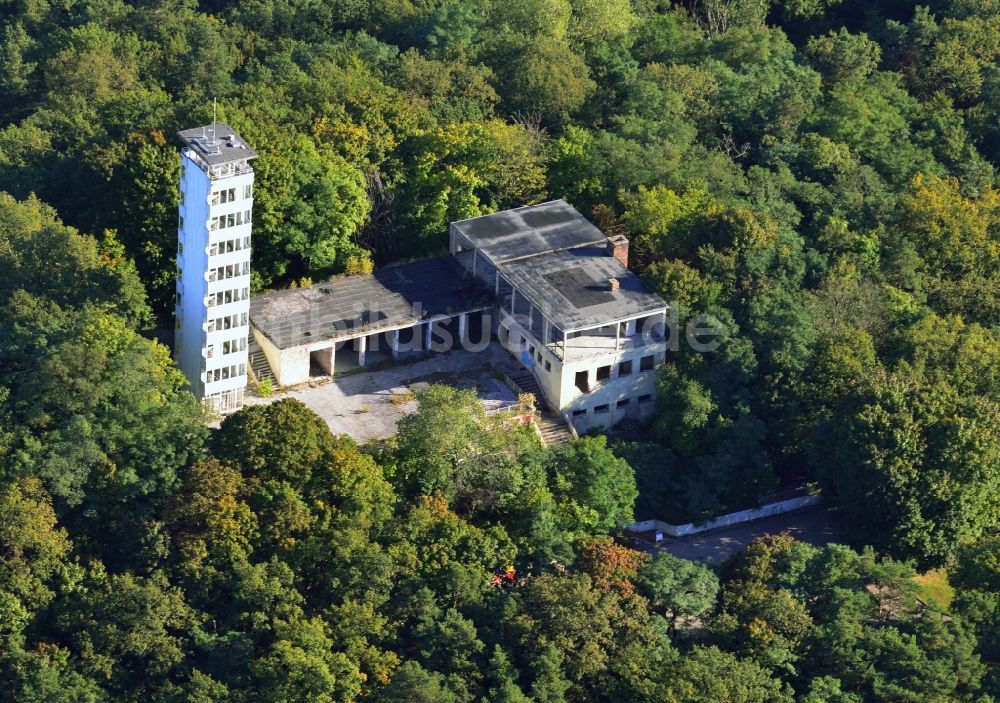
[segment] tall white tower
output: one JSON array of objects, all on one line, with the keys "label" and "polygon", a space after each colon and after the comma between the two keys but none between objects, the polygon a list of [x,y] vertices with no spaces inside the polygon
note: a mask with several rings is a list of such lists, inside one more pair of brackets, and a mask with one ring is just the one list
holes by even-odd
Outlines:
[{"label": "tall white tower", "polygon": [[247,378],[252,204],[253,170],[248,162],[258,155],[226,124],[214,124],[178,132],[185,146],[181,148],[180,197],[178,231],[175,356],[195,395],[210,408],[222,414],[242,408]]}]

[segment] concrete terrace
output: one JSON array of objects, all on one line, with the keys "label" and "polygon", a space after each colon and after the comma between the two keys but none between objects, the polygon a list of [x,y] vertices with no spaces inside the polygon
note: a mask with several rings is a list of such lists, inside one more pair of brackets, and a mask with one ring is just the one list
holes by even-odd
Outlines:
[{"label": "concrete terrace", "polygon": [[392,398],[406,398],[411,392],[431,383],[441,383],[460,388],[475,388],[486,409],[505,405],[517,399],[513,391],[497,378],[498,371],[514,372],[517,368],[516,362],[495,343],[480,352],[458,350],[434,355],[418,361],[340,376],[334,381],[325,379],[278,392],[266,398],[247,395],[246,405],[267,404],[283,398],[293,398],[300,401],[324,419],[334,434],[347,434],[357,441],[384,440],[395,434],[397,424],[402,417],[417,410],[416,400],[401,402]]}]

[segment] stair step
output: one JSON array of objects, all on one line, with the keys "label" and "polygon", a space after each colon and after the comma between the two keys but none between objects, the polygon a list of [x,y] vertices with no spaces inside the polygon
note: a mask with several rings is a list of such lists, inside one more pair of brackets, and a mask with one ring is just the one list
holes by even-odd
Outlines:
[{"label": "stair step", "polygon": [[264,380],[277,381],[266,357],[255,340],[251,339],[248,348],[248,359],[249,365],[254,377],[258,383]]},{"label": "stair step", "polygon": [[544,445],[549,446],[569,443],[573,436],[565,422],[562,418],[549,412],[543,412],[536,419],[536,425],[539,431],[540,436]]}]

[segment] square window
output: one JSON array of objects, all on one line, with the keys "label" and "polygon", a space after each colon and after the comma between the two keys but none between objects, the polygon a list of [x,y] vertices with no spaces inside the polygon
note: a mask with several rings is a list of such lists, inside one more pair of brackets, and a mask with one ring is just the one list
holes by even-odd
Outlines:
[{"label": "square window", "polygon": [[648,371],[654,369],[655,357],[654,355],[649,355],[649,356],[642,357],[640,364],[640,371]]},{"label": "square window", "polygon": [[618,372],[619,376],[629,376],[632,372],[633,363],[630,359],[619,363],[618,368]]},{"label": "square window", "polygon": [[611,365],[606,365],[597,368],[596,377],[598,382],[603,381],[610,379],[611,369]]}]

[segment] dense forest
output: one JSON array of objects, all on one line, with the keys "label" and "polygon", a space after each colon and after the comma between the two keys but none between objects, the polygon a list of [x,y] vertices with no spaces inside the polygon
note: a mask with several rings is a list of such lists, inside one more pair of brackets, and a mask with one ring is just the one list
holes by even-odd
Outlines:
[{"label": "dense forest", "polygon": [[[247,0],[81,0],[0,2],[0,699],[29,702],[516,702],[821,703],[1000,701],[1000,193],[1000,4],[994,0],[688,0]],[[485,418],[475,396],[434,385],[384,445],[359,447],[293,400],[247,408],[211,430],[165,348],[139,332],[173,325],[179,130],[212,121],[213,98],[219,114],[255,147],[254,290],[289,286],[444,251],[449,220],[564,197],[605,231],[629,236],[631,264],[684,321],[707,314],[719,333],[715,352],[669,352],[653,423],[552,448]],[[707,565],[632,550],[618,538],[634,516],[683,521],[754,505],[764,493],[814,481],[840,519],[848,546],[811,547],[784,536],[762,539],[723,565]],[[930,597],[917,577],[930,569],[951,579],[944,596]]]}]

